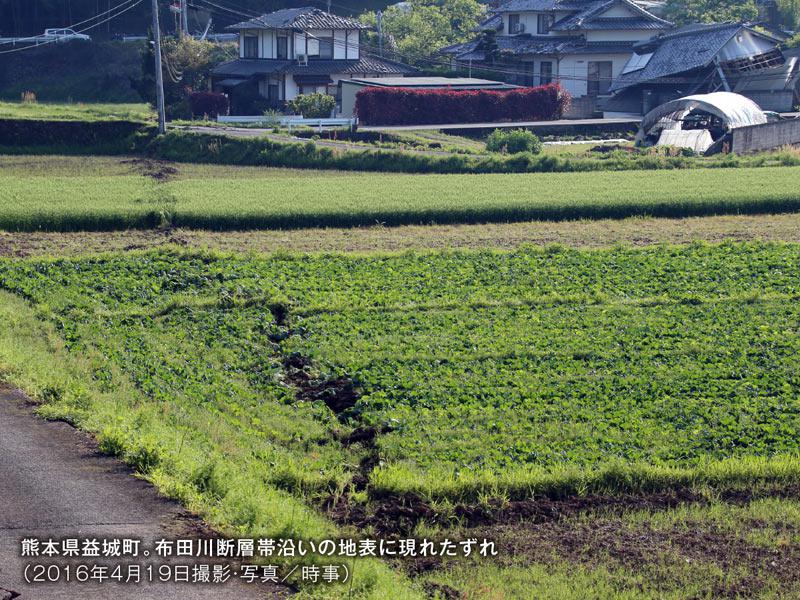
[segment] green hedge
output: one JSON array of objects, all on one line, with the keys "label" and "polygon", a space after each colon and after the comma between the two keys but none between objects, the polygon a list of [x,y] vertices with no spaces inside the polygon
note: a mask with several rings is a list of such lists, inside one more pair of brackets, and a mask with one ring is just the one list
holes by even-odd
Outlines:
[{"label": "green hedge", "polygon": [[9,153],[25,150],[34,149],[43,153],[53,152],[78,153],[115,153],[138,152],[155,135],[156,130],[139,122],[121,120],[101,121],[64,121],[21,119],[0,119],[0,147]]}]

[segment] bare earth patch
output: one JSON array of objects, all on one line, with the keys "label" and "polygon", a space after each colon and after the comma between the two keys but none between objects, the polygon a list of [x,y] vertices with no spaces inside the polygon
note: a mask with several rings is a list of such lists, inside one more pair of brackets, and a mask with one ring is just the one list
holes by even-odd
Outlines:
[{"label": "bare earth patch", "polygon": [[[524,244],[543,245],[556,243],[576,247],[601,247],[621,243],[639,246],[663,243],[678,244],[700,241],[712,242],[754,240],[800,242],[800,214],[702,217],[680,219],[635,218],[618,220],[507,223],[501,224],[412,226],[224,232],[178,229],[56,233],[48,232],[14,233],[0,232],[0,256],[23,257],[42,255],[76,255],[108,251],[142,250],[171,245],[232,251],[271,252],[281,250],[308,252],[360,252],[455,248],[514,248]],[[155,165],[143,166],[157,178],[174,176]]]}]

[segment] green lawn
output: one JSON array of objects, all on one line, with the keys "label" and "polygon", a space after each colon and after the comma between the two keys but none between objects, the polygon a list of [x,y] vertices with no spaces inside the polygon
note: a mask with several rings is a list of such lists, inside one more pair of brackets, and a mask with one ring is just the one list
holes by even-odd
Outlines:
[{"label": "green lawn", "polygon": [[659,171],[467,175],[419,175],[348,173],[208,166],[150,164],[112,159],[64,160],[18,157],[0,159],[4,167],[0,176],[0,228],[8,230],[106,230],[155,227],[161,225],[225,230],[238,229],[418,224],[423,223],[464,223],[615,218],[645,215],[678,217],[719,214],[790,212],[800,209],[800,167],[779,167]]},{"label": "green lawn", "polygon": [[149,105],[142,103],[122,103],[118,104],[102,103],[42,103],[0,102],[0,119],[30,119],[84,121],[115,120],[148,121],[154,120],[154,112]]}]

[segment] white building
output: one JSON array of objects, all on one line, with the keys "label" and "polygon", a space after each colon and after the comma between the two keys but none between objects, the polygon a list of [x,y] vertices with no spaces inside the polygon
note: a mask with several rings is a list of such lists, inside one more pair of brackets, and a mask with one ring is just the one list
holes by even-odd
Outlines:
[{"label": "white building", "polygon": [[252,105],[255,98],[261,106],[281,108],[285,102],[301,94],[320,92],[336,96],[340,80],[355,77],[398,77],[414,71],[412,67],[374,56],[361,48],[361,31],[368,27],[357,21],[328,13],[316,8],[307,7],[281,10],[228,27],[239,32],[239,59],[218,65],[212,75],[214,89],[231,95],[233,111],[248,110],[245,105]]},{"label": "white building", "polygon": [[598,99],[606,97],[613,80],[620,75],[632,54],[634,45],[672,27],[671,23],[654,15],[635,2],[628,0],[509,0],[499,6],[480,29],[482,33],[473,41],[445,48],[442,53],[450,56],[454,65],[460,68],[471,68],[476,76],[484,76],[492,72],[506,75],[506,80],[523,85],[541,85],[557,81],[573,98],[572,116],[584,116],[595,112]]}]

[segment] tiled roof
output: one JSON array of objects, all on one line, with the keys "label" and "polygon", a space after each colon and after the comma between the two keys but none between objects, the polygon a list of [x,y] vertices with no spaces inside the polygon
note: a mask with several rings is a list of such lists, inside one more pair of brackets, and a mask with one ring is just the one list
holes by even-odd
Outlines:
[{"label": "tiled roof", "polygon": [[278,73],[293,61],[281,60],[247,59],[238,59],[223,63],[214,68],[212,72],[215,77],[232,77],[247,78],[256,75],[265,75]]},{"label": "tiled roof", "polygon": [[480,23],[472,31],[480,32],[493,30],[496,31],[501,31],[503,27],[503,22],[501,14],[493,14]]},{"label": "tiled roof", "polygon": [[495,12],[515,12],[538,11],[555,11],[553,10],[566,11],[583,10],[588,5],[595,4],[598,0],[510,0],[500,5]]},{"label": "tiled roof", "polygon": [[[556,56],[570,54],[631,53],[635,42],[587,42],[584,38],[574,36],[566,37],[544,36],[538,37],[514,35],[516,36],[496,36],[497,45],[501,55],[535,55]],[[457,60],[464,61],[472,60],[481,61],[486,58],[480,47],[480,38],[466,43],[456,45],[443,49],[441,53],[453,55]]]},{"label": "tiled roof", "polygon": [[221,64],[213,70],[213,76],[220,77],[247,78],[258,75],[266,75],[287,73],[292,74],[320,75],[331,74],[355,74],[359,73],[376,74],[401,74],[414,73],[416,69],[407,65],[386,59],[368,56],[364,56],[357,60],[310,60],[307,66],[291,60],[259,59],[238,59]]},{"label": "tiled roof", "polygon": [[355,20],[335,15],[313,7],[283,9],[249,20],[228,27],[229,30],[252,29],[295,29],[302,30],[325,29],[367,29],[367,26]]},{"label": "tiled roof", "polygon": [[358,73],[381,74],[404,74],[416,72],[415,68],[405,64],[381,58],[369,56],[363,56],[358,60],[310,60],[307,66],[293,63],[282,72],[293,74],[307,74],[311,75],[332,74],[354,74]]},{"label": "tiled roof", "polygon": [[[603,29],[669,29],[673,24],[657,17],[629,0],[593,0],[578,12],[563,19],[554,24],[552,28],[555,31],[592,30]],[[636,14],[636,17],[625,17],[603,18],[602,15],[616,4],[623,4]],[[646,24],[642,27],[634,26],[639,24]],[[619,25],[617,28],[609,25]]]},{"label": "tiled roof", "polygon": [[703,67],[713,63],[715,57],[726,44],[740,31],[746,27],[741,24],[690,25],[661,35],[636,45],[636,52],[640,54],[653,53],[652,57],[643,69],[619,76],[612,85],[612,91],[629,87],[643,81],[648,81],[666,77]]},{"label": "tiled roof", "polygon": [[668,29],[672,25],[650,19],[642,18],[613,17],[611,18],[596,18],[589,21],[583,25],[582,30],[659,30]]}]

